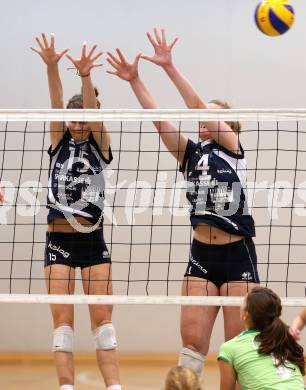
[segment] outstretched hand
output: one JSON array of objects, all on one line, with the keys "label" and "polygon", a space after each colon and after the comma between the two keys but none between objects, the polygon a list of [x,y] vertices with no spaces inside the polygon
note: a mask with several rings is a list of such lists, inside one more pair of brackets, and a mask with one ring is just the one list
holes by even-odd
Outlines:
[{"label": "outstretched hand", "polygon": [[55,47],[54,41],[55,41],[53,32],[52,34],[51,32],[50,40],[50,44],[48,41],[46,37],[45,33],[41,33],[41,38],[37,37],[35,38],[40,50],[37,49],[31,46],[31,50],[38,54],[40,56],[47,66],[57,64],[62,57],[67,53],[69,49],[66,48],[59,52],[56,52]]},{"label": "outstretched hand", "polygon": [[172,56],[171,52],[178,39],[179,38],[175,38],[170,44],[167,44],[166,36],[164,28],[161,32],[154,28],[155,40],[148,31],[147,36],[153,47],[155,52],[153,56],[142,56],[140,57],[160,66],[166,66],[172,64]]},{"label": "outstretched hand", "polygon": [[102,51],[95,55],[94,53],[96,49],[97,45],[95,43],[87,56],[86,51],[87,45],[84,41],[82,48],[81,58],[80,59],[76,59],[68,54],[66,56],[73,64],[78,71],[81,76],[85,76],[89,75],[91,70],[94,68],[104,66],[101,64],[95,64],[95,61],[103,55]]},{"label": "outstretched hand", "polygon": [[116,70],[112,71],[107,71],[107,73],[118,76],[120,78],[127,81],[131,81],[138,78],[138,64],[141,57],[141,53],[138,54],[135,58],[133,62],[134,63],[128,63],[125,58],[121,51],[117,47],[116,51],[118,56],[113,55],[111,52],[107,52],[108,57],[107,58],[108,63]]}]

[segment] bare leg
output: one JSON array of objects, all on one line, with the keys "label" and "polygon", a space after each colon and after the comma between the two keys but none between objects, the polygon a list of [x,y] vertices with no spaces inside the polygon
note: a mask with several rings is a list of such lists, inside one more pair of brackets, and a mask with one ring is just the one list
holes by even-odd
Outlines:
[{"label": "bare leg", "polygon": [[[45,278],[47,289],[49,294],[73,294],[75,285],[75,271],[73,268],[59,264],[55,264],[45,268]],[[58,378],[60,385],[69,384],[74,385],[74,375],[73,354],[69,352],[54,352],[54,359]],[[68,305],[50,304],[53,320],[54,329],[65,325],[73,328],[74,313],[73,309],[73,305]]]},{"label": "bare leg", "polygon": [[[184,347],[201,353],[205,356],[208,352],[210,339],[214,323],[220,307],[212,306],[182,306],[181,313],[181,334],[183,345]],[[182,291],[182,295],[201,296],[219,296],[219,289],[212,283],[203,279],[192,277],[186,277],[183,282]]]},{"label": "bare leg", "polygon": [[[240,319],[240,311],[239,307],[223,306],[224,326],[224,332],[226,341],[238,335],[242,331],[244,330],[242,323]],[[256,286],[258,285],[254,283],[232,282],[228,282],[230,283],[223,284],[220,289],[220,296],[244,296]]]},{"label": "bare leg", "polygon": [[[236,336],[244,330],[242,322],[240,318],[240,307],[235,307],[223,306],[224,326],[224,332],[226,341],[231,339]],[[223,284],[220,289],[220,295],[225,296],[244,296],[256,286],[258,285],[254,283],[232,282],[228,282],[230,283]],[[237,383],[235,390],[241,390],[241,388]]]},{"label": "bare leg", "polygon": [[[85,294],[92,294],[107,295],[112,294],[111,269],[111,264],[101,264],[86,268],[82,270],[83,289]],[[105,350],[101,349],[97,349],[96,352],[98,365],[104,379],[106,386],[116,385],[120,383],[119,372],[119,368],[116,353],[116,349]],[[89,309],[91,321],[92,329],[93,330],[105,324],[112,322],[112,311],[113,307],[110,305],[89,305]]]}]

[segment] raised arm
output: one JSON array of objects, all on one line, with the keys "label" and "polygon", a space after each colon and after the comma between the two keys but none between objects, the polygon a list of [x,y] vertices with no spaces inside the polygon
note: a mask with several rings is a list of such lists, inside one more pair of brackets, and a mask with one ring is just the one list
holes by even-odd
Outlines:
[{"label": "raised arm", "polygon": [[[160,33],[157,29],[154,29],[154,33],[155,37],[153,38],[149,32],[147,36],[154,49],[154,56],[142,56],[142,58],[162,67],[177,88],[183,99],[187,107],[193,109],[204,109],[211,108],[201,98],[187,78],[182,74],[174,64],[172,58],[172,49],[179,38],[175,38],[170,44],[167,43],[165,31],[162,29]],[[239,140],[237,135],[226,122],[203,122],[205,127],[209,132],[212,138],[227,149],[237,153],[240,150],[239,145]]]},{"label": "raised arm", "polygon": [[[51,107],[60,109],[64,108],[63,92],[62,85],[59,73],[58,64],[59,60],[68,52],[68,49],[64,49],[60,52],[56,52],[54,38],[54,34],[51,34],[50,45],[47,39],[45,33],[42,33],[42,38],[36,37],[36,41],[40,49],[41,50],[31,47],[31,51],[32,50],[40,56],[43,61],[47,66],[47,70],[49,89],[51,103]],[[65,126],[64,122],[50,122],[50,131],[51,143],[53,148],[58,144],[62,137]]]},{"label": "raised arm", "polygon": [[[120,50],[116,48],[117,56],[116,56],[109,52],[107,60],[114,69],[114,71],[108,71],[108,73],[118,76],[120,78],[129,82],[132,89],[142,107],[146,109],[155,109],[159,108],[155,100],[139,76],[138,69],[138,65],[141,54],[137,55],[133,63],[128,63]],[[177,160],[182,164],[187,143],[187,138],[179,132],[177,128],[170,122],[164,121],[155,121],[154,125],[158,131],[166,147]]]},{"label": "raised arm", "polygon": [[[83,107],[90,109],[97,109],[98,107],[96,94],[95,89],[92,82],[91,75],[91,69],[102,66],[102,64],[95,64],[96,60],[102,56],[102,51],[95,55],[95,52],[97,45],[94,45],[89,52],[87,56],[86,52],[87,48],[86,46],[86,42],[83,43],[82,50],[81,59],[76,59],[69,55],[67,57],[74,65],[78,71],[82,81]],[[105,157],[108,158],[110,141],[110,136],[102,122],[91,122],[90,126],[93,136],[95,139]]]}]

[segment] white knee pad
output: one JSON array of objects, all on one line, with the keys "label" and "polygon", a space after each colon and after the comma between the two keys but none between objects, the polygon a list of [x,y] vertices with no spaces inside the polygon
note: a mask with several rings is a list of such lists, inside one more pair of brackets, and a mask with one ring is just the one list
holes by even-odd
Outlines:
[{"label": "white knee pad", "polygon": [[205,358],[205,357],[202,353],[194,351],[188,348],[183,348],[180,353],[179,362],[178,361],[178,366],[182,366],[190,368],[197,373],[198,376],[200,376],[202,372],[204,364]]},{"label": "white knee pad", "polygon": [[116,336],[115,329],[112,323],[108,323],[96,328],[93,332],[95,343],[96,349],[109,350],[115,349],[117,346]]},{"label": "white knee pad", "polygon": [[73,342],[74,334],[73,329],[69,326],[61,326],[55,329],[54,328],[53,337],[53,342],[52,351],[55,352],[73,352]]}]

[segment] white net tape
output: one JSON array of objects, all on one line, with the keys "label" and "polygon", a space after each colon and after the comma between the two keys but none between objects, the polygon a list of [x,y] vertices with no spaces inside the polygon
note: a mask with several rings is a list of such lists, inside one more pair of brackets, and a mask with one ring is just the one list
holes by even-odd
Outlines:
[{"label": "white net tape", "polygon": [[[0,294],[0,303],[37,303],[60,304],[103,304],[126,305],[184,305],[201,306],[205,305],[210,306],[240,306],[243,300],[243,297],[229,296],[202,296],[204,297],[196,296],[135,296],[113,295],[54,295],[32,294]],[[299,307],[306,306],[306,298],[293,297],[291,298],[282,298],[282,306]]]},{"label": "white net tape", "polygon": [[145,110],[139,109],[103,109],[99,110],[95,109],[86,109],[82,110],[72,109],[15,109],[0,109],[0,121],[66,121],[70,120],[81,121],[159,121],[167,120],[188,121],[197,121],[201,120],[210,121],[216,121],[220,120],[229,121],[275,121],[306,120],[306,109],[222,109],[149,109]]}]

